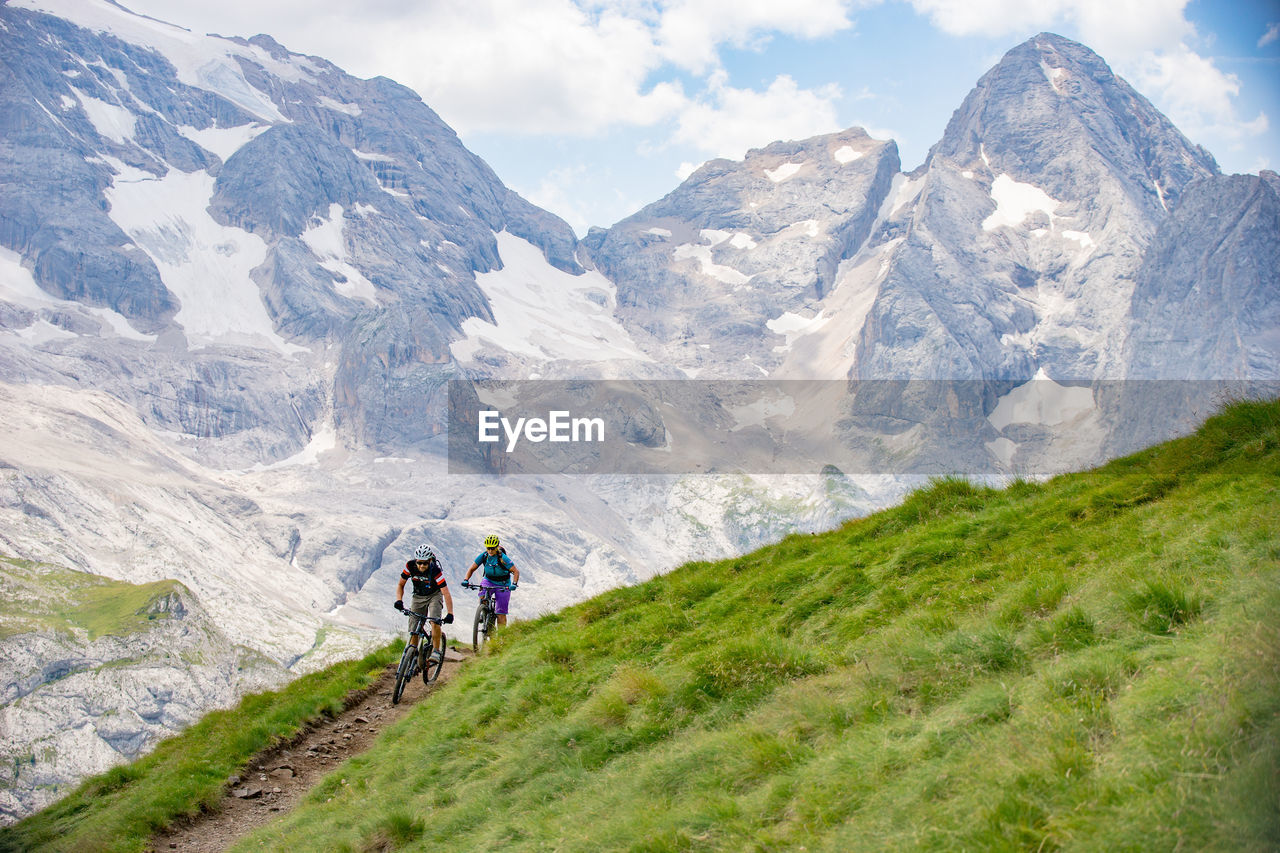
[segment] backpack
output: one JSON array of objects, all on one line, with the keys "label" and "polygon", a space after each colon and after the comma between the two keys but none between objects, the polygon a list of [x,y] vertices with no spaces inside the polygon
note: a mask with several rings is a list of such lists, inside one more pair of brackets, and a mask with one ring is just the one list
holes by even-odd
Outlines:
[{"label": "backpack", "polygon": [[437,585],[435,579],[437,574],[443,575],[443,569],[437,560],[433,558],[426,569],[425,573],[419,574],[414,561],[407,561],[402,577],[411,580],[414,594],[420,596],[431,596],[444,587],[441,585]]},{"label": "backpack", "polygon": [[501,559],[507,556],[505,548],[500,546],[496,556],[491,556],[486,553],[482,554],[482,563],[484,575],[488,580],[495,582],[507,582],[510,578],[510,572],[504,565]]}]

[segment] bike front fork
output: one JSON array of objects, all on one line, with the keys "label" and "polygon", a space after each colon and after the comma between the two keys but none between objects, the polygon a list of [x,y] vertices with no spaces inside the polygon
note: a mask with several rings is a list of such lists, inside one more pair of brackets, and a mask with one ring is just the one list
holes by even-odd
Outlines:
[{"label": "bike front fork", "polygon": [[425,645],[426,650],[424,653],[421,643],[410,643],[417,651],[417,656],[421,665],[425,665],[427,656],[433,652],[437,651],[434,646],[434,641],[428,641]]}]

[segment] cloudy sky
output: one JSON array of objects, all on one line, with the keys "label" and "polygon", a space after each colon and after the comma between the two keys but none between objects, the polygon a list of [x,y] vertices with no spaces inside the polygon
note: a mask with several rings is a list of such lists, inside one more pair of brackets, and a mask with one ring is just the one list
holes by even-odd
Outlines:
[{"label": "cloudy sky", "polygon": [[737,158],[776,139],[799,139],[856,125],[898,142],[905,169],[917,167],[975,81],[1009,49],[1040,31],[1054,31],[1092,47],[1195,142],[1210,150],[1227,173],[1280,169],[1280,0],[709,0],[221,0],[216,4],[192,4],[187,0],[120,0],[127,8],[199,31],[243,36],[267,32],[292,51],[322,56],[359,77],[384,75],[413,88],[510,187],[561,216],[582,235],[590,225],[607,226],[672,190],[695,166],[712,157]]}]

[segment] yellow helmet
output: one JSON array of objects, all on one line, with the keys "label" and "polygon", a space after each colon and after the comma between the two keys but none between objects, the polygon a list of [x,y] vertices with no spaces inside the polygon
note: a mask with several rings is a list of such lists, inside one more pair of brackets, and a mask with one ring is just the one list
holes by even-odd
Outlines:
[{"label": "yellow helmet", "polygon": [[494,548],[499,547],[499,536],[491,534],[485,538],[484,543],[485,548]]}]

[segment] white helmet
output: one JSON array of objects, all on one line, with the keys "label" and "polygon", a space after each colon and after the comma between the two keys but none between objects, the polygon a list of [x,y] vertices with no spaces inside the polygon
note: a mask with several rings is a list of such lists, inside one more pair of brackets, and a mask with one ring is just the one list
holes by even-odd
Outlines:
[{"label": "white helmet", "polygon": [[435,558],[435,555],[432,549],[426,544],[420,544],[415,551],[415,558],[419,560],[431,560]]}]

